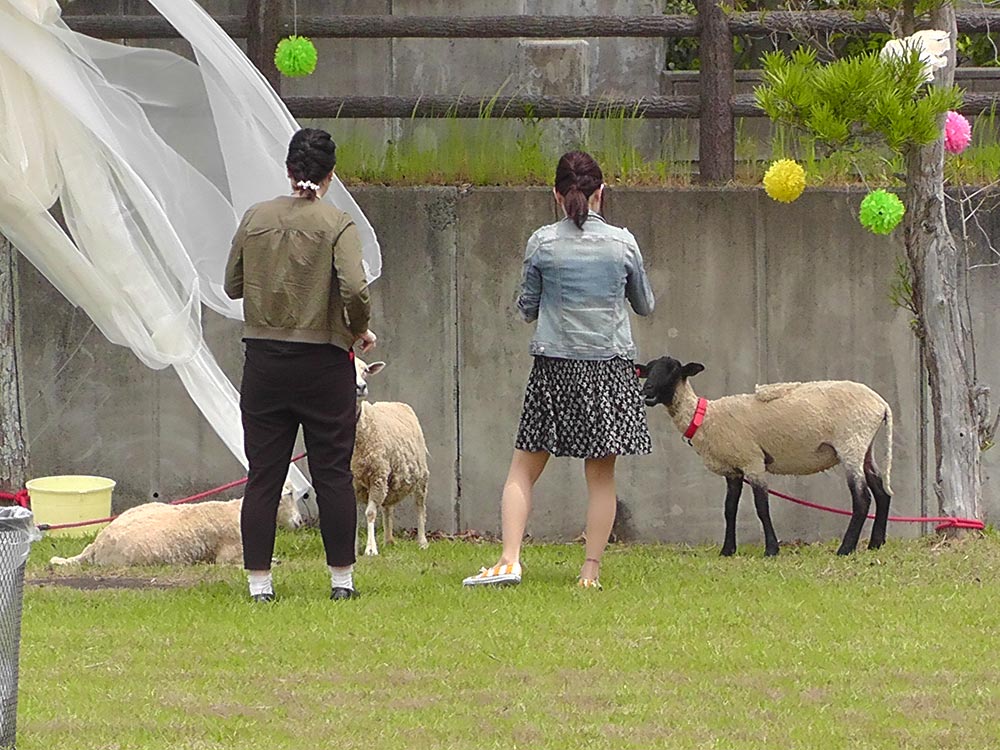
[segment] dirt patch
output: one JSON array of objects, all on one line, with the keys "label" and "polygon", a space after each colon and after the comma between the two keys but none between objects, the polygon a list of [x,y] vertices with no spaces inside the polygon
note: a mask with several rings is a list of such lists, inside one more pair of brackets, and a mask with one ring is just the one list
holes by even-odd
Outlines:
[{"label": "dirt patch", "polygon": [[800,698],[804,703],[818,705],[827,705],[831,703],[832,699],[830,691],[820,687],[810,687],[801,691]]},{"label": "dirt patch", "polygon": [[26,585],[43,587],[50,586],[61,586],[81,590],[124,589],[168,589],[186,587],[189,583],[152,578],[113,576],[51,576],[39,578],[33,578],[25,581]]},{"label": "dirt patch", "polygon": [[[462,541],[474,543],[494,543],[500,541],[500,537],[490,533],[471,529],[453,534],[438,530],[428,530],[426,534],[428,541]],[[416,528],[404,528],[393,529],[396,537],[411,541],[416,540]]]}]

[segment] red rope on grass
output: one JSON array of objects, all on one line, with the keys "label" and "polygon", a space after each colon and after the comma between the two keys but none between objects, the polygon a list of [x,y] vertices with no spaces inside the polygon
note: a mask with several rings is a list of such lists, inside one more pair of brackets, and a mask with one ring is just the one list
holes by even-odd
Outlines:
[{"label": "red rope on grass", "polygon": [[[246,484],[249,478],[245,478],[187,497],[172,501],[166,504],[177,505],[189,503],[209,497]],[[62,529],[75,528],[109,522],[117,518],[119,514],[102,518],[76,522],[57,524],[39,524],[38,528],[43,531]],[[24,507],[28,507],[28,494],[25,489],[16,494],[24,498]],[[291,463],[295,463],[305,458],[306,452],[292,458]],[[9,499],[14,500],[15,496],[0,492],[0,499]]]},{"label": "red rope on grass", "polygon": [[[953,517],[921,517],[889,516],[887,521],[906,523],[937,523],[936,531],[941,531],[948,528],[955,528],[979,530],[985,529],[985,523],[977,519],[968,519]],[[826,506],[804,500],[776,491],[768,489],[768,493],[772,495],[799,505],[836,514],[849,516],[853,515],[851,511]],[[868,514],[867,518],[872,520],[876,517],[872,514]],[[748,480],[744,479],[745,483],[750,484]]]}]

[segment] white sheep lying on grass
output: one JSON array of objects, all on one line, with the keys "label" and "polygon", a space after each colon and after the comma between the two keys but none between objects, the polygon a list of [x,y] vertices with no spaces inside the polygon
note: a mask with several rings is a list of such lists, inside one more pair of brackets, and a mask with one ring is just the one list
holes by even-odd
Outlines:
[{"label": "white sheep lying on grass", "polygon": [[367,378],[381,371],[385,366],[384,362],[367,363],[356,357],[358,412],[356,442],[351,465],[358,502],[366,506],[367,534],[365,555],[378,555],[375,527],[378,509],[382,508],[384,544],[393,542],[392,507],[412,493],[417,507],[417,540],[420,548],[427,548],[426,528],[426,499],[429,477],[426,442],[418,419],[410,405],[397,402],[368,402],[363,400],[367,395]]},{"label": "white sheep lying on grass", "polygon": [[[195,504],[175,505],[163,503],[147,503],[125,511],[98,534],[95,540],[78,555],[70,558],[52,557],[49,564],[57,565],[88,564],[104,566],[163,565],[182,565],[200,563],[239,564],[244,560],[240,527],[240,515],[243,498],[229,501],[208,501]],[[290,488],[286,485],[278,509],[277,520],[279,525],[293,530],[304,522]]]},{"label": "white sheep lying on grass", "polygon": [[[684,364],[670,357],[662,357],[636,369],[645,382],[642,393],[648,406],[664,404],[678,429],[686,436],[709,470],[726,478],[728,488],[725,505],[726,532],[721,554],[729,556],[736,552],[735,518],[744,478],[751,484],[757,513],[765,532],[765,555],[777,555],[779,546],[769,514],[766,474],[807,475],[824,471],[840,463],[844,465],[853,502],[852,516],[837,554],[844,555],[854,552],[874,494],[876,509],[869,550],[884,544],[891,497],[890,478],[892,451],[892,412],[887,402],[868,386],[850,381],[828,381],[772,384],[758,387],[756,393],[730,396],[714,400],[699,399],[687,380],[705,369],[701,363]],[[873,442],[882,425],[886,425],[885,473],[880,471],[873,457]],[[697,425],[699,411],[704,421]]]}]

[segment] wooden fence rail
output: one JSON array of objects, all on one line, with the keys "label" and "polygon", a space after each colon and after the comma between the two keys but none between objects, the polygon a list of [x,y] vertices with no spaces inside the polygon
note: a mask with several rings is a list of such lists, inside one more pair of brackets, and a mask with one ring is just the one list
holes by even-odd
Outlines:
[{"label": "wooden fence rail", "polygon": [[[467,119],[487,118],[623,118],[668,119],[697,118],[703,114],[701,96],[690,95],[600,99],[578,96],[561,97],[547,96],[496,96],[477,98],[466,96],[437,95],[433,96],[283,96],[284,101],[294,116],[301,118],[440,118],[451,117]],[[995,110],[1000,113],[1000,94],[966,93],[964,105],[958,110],[965,115],[979,115]],[[765,117],[765,113],[757,107],[753,94],[736,94],[729,99],[733,117]]]},{"label": "wooden fence rail", "polygon": [[[345,16],[332,17],[300,16],[295,24],[300,34],[318,38],[563,38],[644,37],[681,38],[697,36],[702,32],[698,16],[682,15],[645,16],[494,16],[470,17],[448,16]],[[735,35],[752,35],[773,33],[830,32],[870,33],[889,30],[889,15],[882,13],[859,14],[847,11],[767,11],[727,13],[726,18],[730,32]],[[65,17],[71,28],[87,35],[108,39],[161,39],[178,38],[178,33],[166,20],[155,16],[81,16]],[[963,33],[983,33],[1000,30],[1000,9],[958,10],[958,30]],[[234,38],[249,38],[251,25],[245,15],[222,15],[215,19]],[[293,22],[283,15],[278,24],[280,36],[291,34]],[[259,0],[258,4],[273,7],[273,0]]]},{"label": "wooden fence rail", "polygon": [[[443,16],[373,16],[299,17],[296,22],[298,33],[318,38],[568,38],[615,37],[700,38],[700,96],[652,96],[639,98],[491,96],[398,96],[284,97],[295,117],[325,118],[440,117],[505,117],[574,118],[589,117],[700,118],[699,171],[703,181],[726,181],[733,177],[735,160],[734,117],[763,117],[750,94],[733,95],[732,36],[780,33],[867,33],[888,31],[891,17],[884,13],[859,14],[846,11],[787,11],[729,12],[720,0],[698,0],[698,15],[602,16],[497,16],[475,17]],[[280,94],[281,79],[273,64],[273,51],[280,38],[292,32],[292,22],[281,0],[247,0],[247,14],[222,16],[215,18],[230,37],[247,39],[247,54]],[[177,39],[179,35],[165,19],[153,16],[66,16],[67,24],[83,34],[106,39]],[[981,33],[1000,29],[1000,8],[957,11],[958,30],[963,33]],[[962,112],[973,115],[998,109],[1000,94],[967,94]]]},{"label": "wooden fence rail", "polygon": [[[698,117],[701,109],[699,96],[654,96],[642,98],[596,98],[580,96],[493,96],[480,98],[457,95],[434,95],[430,96],[364,96],[320,97],[290,96],[282,97],[295,117],[312,118],[408,118],[412,117],[501,118],[623,118],[640,117],[655,119]],[[755,116],[763,116],[758,109]]]}]

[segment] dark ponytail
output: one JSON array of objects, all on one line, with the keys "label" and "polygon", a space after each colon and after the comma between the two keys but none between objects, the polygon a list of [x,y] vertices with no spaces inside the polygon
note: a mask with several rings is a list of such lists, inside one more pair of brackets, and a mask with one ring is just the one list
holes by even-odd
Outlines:
[{"label": "dark ponytail", "polygon": [[589,198],[603,185],[603,174],[597,162],[587,153],[580,151],[571,151],[561,157],[556,168],[555,181],[555,190],[563,197],[565,210],[568,217],[572,219],[577,227],[582,229],[589,211]]},{"label": "dark ponytail", "polygon": [[334,169],[336,162],[336,145],[329,133],[321,129],[305,128],[296,132],[290,141],[286,162],[289,176],[295,184],[295,190],[311,200],[316,199],[319,186]]}]

